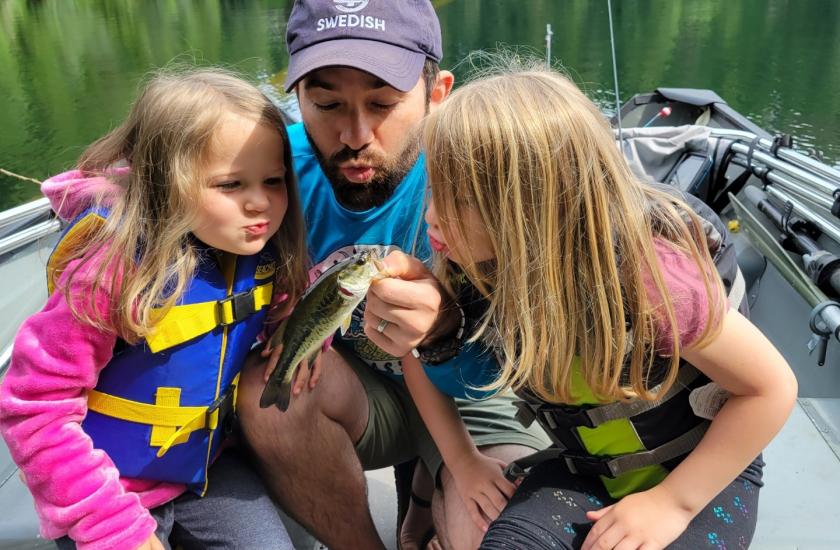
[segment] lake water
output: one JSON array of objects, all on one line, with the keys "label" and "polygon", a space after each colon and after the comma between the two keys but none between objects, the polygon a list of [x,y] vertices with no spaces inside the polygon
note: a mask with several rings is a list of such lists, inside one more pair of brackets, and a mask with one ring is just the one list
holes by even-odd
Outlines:
[{"label": "lake water", "polygon": [[[177,62],[226,65],[254,79],[268,91],[279,93],[288,59],[283,36],[292,1],[283,0],[0,0],[0,168],[40,179],[72,166],[86,145],[122,120],[143,76],[151,69]],[[840,166],[840,1],[821,0],[613,0],[621,100],[659,86],[713,89],[736,109],[769,130],[795,134],[798,146]],[[553,25],[551,54],[608,114],[613,111],[614,97],[606,0],[438,0],[433,2],[440,16],[444,40],[443,68],[451,68],[470,51],[506,45],[528,46],[539,56],[545,55],[546,24]],[[0,175],[0,211],[38,196],[37,186]]]}]

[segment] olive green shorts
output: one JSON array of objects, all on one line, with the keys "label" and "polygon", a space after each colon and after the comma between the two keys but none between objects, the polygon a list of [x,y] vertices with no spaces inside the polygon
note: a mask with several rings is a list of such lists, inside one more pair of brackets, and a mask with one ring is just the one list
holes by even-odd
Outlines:
[{"label": "olive green shorts", "polygon": [[[342,356],[354,370],[364,387],[367,394],[369,407],[369,420],[363,435],[354,446],[364,470],[372,470],[405,462],[419,456],[436,479],[442,462],[441,456],[422,420],[404,383],[377,372],[354,356],[339,350]],[[521,445],[537,450],[549,447],[550,441],[538,424],[534,422],[530,428],[525,428],[515,417],[517,410],[513,403],[517,398],[511,391],[483,401],[455,400],[462,418],[477,447],[502,444]]]}]

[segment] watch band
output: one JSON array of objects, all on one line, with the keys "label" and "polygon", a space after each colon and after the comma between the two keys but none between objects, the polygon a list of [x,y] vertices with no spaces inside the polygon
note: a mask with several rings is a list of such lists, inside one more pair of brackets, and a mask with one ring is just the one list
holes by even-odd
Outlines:
[{"label": "watch band", "polygon": [[460,315],[460,324],[455,334],[449,338],[444,338],[429,344],[417,347],[417,356],[423,363],[434,366],[438,365],[451,359],[458,355],[462,348],[466,322],[465,314],[463,309],[457,302],[453,302],[456,306]]}]

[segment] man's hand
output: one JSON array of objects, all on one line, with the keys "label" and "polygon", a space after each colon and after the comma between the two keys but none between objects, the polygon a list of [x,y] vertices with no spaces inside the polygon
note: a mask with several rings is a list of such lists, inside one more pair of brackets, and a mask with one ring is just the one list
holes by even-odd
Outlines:
[{"label": "man's hand", "polygon": [[401,357],[409,353],[421,343],[456,330],[459,320],[456,312],[449,312],[443,307],[447,298],[445,291],[431,272],[418,259],[395,250],[382,260],[390,277],[376,281],[371,286],[367,296],[364,331],[368,338],[384,351],[395,357]]},{"label": "man's hand", "polygon": [[683,508],[661,487],[657,486],[649,490],[628,495],[613,505],[587,513],[587,518],[595,522],[583,543],[582,550],[618,549],[631,549],[660,550],[665,548],[685,531],[693,515]]}]

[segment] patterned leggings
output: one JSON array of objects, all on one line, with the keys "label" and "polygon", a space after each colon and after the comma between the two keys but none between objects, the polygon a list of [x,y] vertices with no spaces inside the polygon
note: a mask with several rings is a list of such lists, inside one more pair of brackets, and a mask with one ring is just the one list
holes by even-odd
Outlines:
[{"label": "patterned leggings", "polygon": [[[480,550],[570,550],[580,548],[592,525],[586,517],[586,511],[599,509],[615,502],[596,478],[572,475],[561,461],[552,460],[534,466],[500,516],[490,527],[480,546]],[[716,497],[692,520],[687,529],[669,548],[683,550],[742,550],[748,548],[755,529],[762,462],[759,458]]]}]

